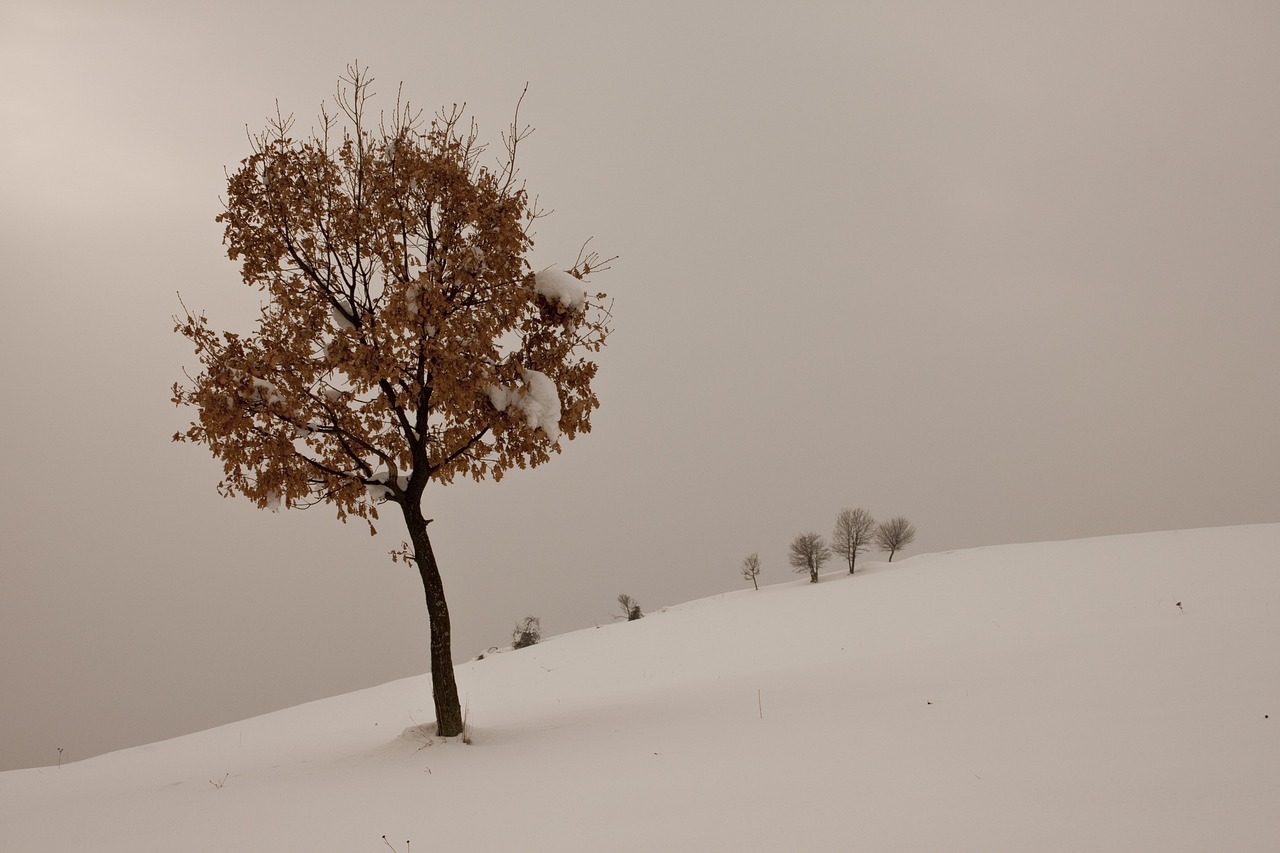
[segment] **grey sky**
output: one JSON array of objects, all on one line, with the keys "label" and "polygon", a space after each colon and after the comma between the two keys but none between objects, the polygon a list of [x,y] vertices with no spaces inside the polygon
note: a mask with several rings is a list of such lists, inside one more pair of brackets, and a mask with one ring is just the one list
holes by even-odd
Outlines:
[{"label": "grey sky", "polygon": [[616,333],[602,359],[595,429],[547,466],[492,484],[458,484],[428,495],[461,659],[507,641],[518,618],[534,613],[550,634],[607,621],[620,591],[653,608],[738,587],[740,558],[759,550],[765,583],[788,579],[785,546],[798,531],[828,533],[841,506],[910,516],[921,532],[908,553],[1019,541],[1279,520],[1280,240],[1280,8],[1272,3],[643,3],[619,11],[598,3],[153,3],[5,2],[0,8],[0,65],[7,81],[0,160],[3,500],[0,624],[0,769],[76,759],[423,671],[427,628],[417,575],[385,556],[403,537],[389,517],[377,539],[321,510],[273,515],[215,495],[218,466],[200,449],[167,441],[185,423],[166,389],[194,359],[170,327],[178,292],[225,327],[244,327],[257,301],[222,254],[216,216],[224,178],[277,100],[306,127],[349,60],[370,65],[385,105],[397,86],[427,110],[464,99],[495,143],[526,81],[524,176],[554,214],[540,223],[534,266],[571,263],[583,238],[621,261],[595,281],[616,298]]}]

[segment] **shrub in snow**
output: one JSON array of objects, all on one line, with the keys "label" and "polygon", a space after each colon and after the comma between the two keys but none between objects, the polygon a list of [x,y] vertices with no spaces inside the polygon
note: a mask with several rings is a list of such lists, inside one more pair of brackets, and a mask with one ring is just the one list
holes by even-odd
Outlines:
[{"label": "shrub in snow", "polygon": [[789,554],[789,561],[796,573],[808,572],[812,583],[817,583],[820,570],[822,566],[831,556],[831,552],[822,537],[818,533],[809,532],[797,536],[790,545]]},{"label": "shrub in snow", "polygon": [[883,551],[889,552],[889,562],[891,562],[896,551],[913,542],[916,534],[914,526],[904,517],[898,516],[878,525],[875,532],[875,540],[878,547]]},{"label": "shrub in snow", "polygon": [[519,649],[536,644],[541,641],[542,635],[540,621],[537,617],[527,616],[522,622],[517,625],[512,634],[512,649]]},{"label": "shrub in snow", "polygon": [[640,605],[630,596],[626,594],[619,594],[617,600],[622,610],[621,617],[625,618],[629,621],[634,621],[643,617]]},{"label": "shrub in snow", "polygon": [[831,547],[834,552],[846,559],[850,574],[854,573],[854,565],[857,555],[869,550],[876,528],[876,523],[870,512],[862,508],[844,509],[838,515],[832,537]]},{"label": "shrub in snow", "polygon": [[757,579],[760,572],[760,561],[757,553],[752,553],[742,560],[741,572],[743,577],[752,581],[755,589],[758,590],[758,584]]}]

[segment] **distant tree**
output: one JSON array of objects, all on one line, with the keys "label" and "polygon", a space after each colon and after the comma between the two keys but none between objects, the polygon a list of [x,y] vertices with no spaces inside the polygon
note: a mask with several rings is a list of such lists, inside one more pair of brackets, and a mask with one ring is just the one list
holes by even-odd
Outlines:
[{"label": "distant tree", "polygon": [[823,539],[819,534],[811,532],[798,535],[790,545],[789,560],[796,573],[809,572],[811,582],[817,583],[819,572],[822,566],[831,556],[831,552]]},{"label": "distant tree", "polygon": [[760,572],[760,561],[757,553],[752,553],[742,560],[741,572],[744,579],[751,579],[756,590],[758,590],[758,584],[757,579]]},{"label": "distant tree", "polygon": [[512,634],[512,643],[513,649],[519,649],[536,644],[542,639],[542,632],[539,617],[527,616],[522,622],[518,623]]},{"label": "distant tree", "polygon": [[846,559],[850,574],[854,573],[854,566],[857,555],[864,553],[869,550],[876,528],[876,523],[870,512],[863,508],[851,509],[845,508],[838,515],[832,537],[831,547],[834,552]]},{"label": "distant tree", "polygon": [[876,545],[882,550],[889,552],[889,562],[891,562],[896,551],[902,549],[914,540],[916,533],[914,526],[904,517],[899,516],[879,524],[876,529],[875,536]]},{"label": "distant tree", "polygon": [[250,153],[229,176],[222,222],[225,246],[259,305],[259,318],[249,333],[222,332],[185,307],[174,328],[194,345],[201,370],[173,388],[173,401],[197,410],[192,425],[173,439],[205,445],[222,464],[221,494],[244,496],[263,509],[333,506],[340,521],[357,516],[372,528],[381,508],[402,516],[409,540],[391,555],[418,569],[429,617],[430,667],[438,733],[444,737],[462,734],[463,722],[451,654],[451,622],[423,507],[424,493],[459,478],[498,479],[508,470],[544,464],[576,435],[588,431],[597,400],[591,386],[597,367],[589,355],[600,350],[610,329],[602,294],[588,294],[584,276],[608,266],[590,253],[568,270],[534,271],[528,259],[538,212],[516,170],[516,146],[530,132],[513,121],[495,166],[460,109],[442,112],[428,124],[404,102],[378,120],[369,115],[371,76],[354,66],[338,85],[336,117],[324,108],[313,132],[294,135],[292,117],[278,116],[250,142]]},{"label": "distant tree", "polygon": [[622,610],[621,616],[629,621],[634,621],[642,618],[643,614],[640,605],[630,596],[626,594],[619,594],[617,600]]}]

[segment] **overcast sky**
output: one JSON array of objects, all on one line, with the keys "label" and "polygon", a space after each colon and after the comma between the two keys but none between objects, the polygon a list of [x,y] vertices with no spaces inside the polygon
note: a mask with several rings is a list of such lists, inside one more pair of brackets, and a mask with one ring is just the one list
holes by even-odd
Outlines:
[{"label": "overcast sky", "polygon": [[920,530],[912,552],[1161,529],[1280,521],[1280,286],[1280,5],[1269,2],[634,3],[621,10],[600,2],[133,3],[2,0],[0,63],[6,81],[0,151],[2,533],[0,629],[0,770],[78,759],[425,671],[427,624],[418,576],[386,556],[404,537],[390,516],[376,539],[323,509],[274,515],[216,495],[219,467],[202,447],[168,442],[190,415],[171,406],[168,388],[195,359],[171,327],[178,294],[221,326],[246,330],[258,300],[225,256],[216,222],[226,177],[278,101],[305,129],[349,61],[370,65],[384,106],[399,84],[423,108],[464,101],[495,143],[527,81],[523,177],[553,215],[540,222],[532,264],[570,266],[583,239],[620,260],[594,283],[615,298],[616,333],[601,358],[595,427],[544,468],[428,492],[428,511],[453,613],[456,660],[508,642],[517,619],[533,613],[551,635],[608,621],[621,591],[651,609],[740,587],[739,561],[758,550],[765,584],[791,578],[784,551],[797,532],[829,533],[842,506],[909,516]]}]

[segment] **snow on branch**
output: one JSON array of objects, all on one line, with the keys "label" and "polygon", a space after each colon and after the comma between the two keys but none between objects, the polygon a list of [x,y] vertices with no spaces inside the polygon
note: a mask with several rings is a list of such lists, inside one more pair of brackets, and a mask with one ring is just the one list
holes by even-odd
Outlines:
[{"label": "snow on branch", "polygon": [[560,435],[561,401],[555,384],[548,376],[538,371],[521,367],[520,371],[523,384],[519,388],[491,385],[487,390],[490,401],[498,411],[504,412],[513,407],[523,413],[530,428],[542,430],[553,444],[559,441]]},{"label": "snow on branch", "polygon": [[550,303],[577,313],[581,312],[585,309],[587,296],[582,281],[570,273],[555,269],[546,269],[535,274],[535,292],[543,297]]}]

